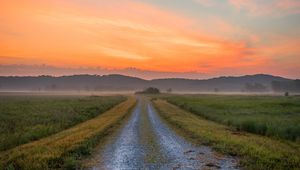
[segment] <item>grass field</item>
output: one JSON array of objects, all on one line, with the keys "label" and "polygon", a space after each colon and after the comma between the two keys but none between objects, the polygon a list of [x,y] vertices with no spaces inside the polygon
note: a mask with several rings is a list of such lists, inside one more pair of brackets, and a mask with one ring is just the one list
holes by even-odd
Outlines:
[{"label": "grass field", "polygon": [[154,104],[160,115],[178,132],[200,145],[204,144],[212,146],[213,148],[226,154],[237,155],[240,159],[240,165],[245,169],[265,170],[268,169],[300,169],[300,144],[286,140],[278,140],[264,136],[254,134],[250,133],[237,131],[224,125],[208,120],[194,114],[181,109],[178,107],[169,103],[164,100],[159,99],[154,101]]},{"label": "grass field", "polygon": [[136,103],[135,98],[129,98],[128,100],[123,102],[115,107],[100,115],[92,119],[88,120],[73,127],[50,136],[36,141],[21,145],[6,151],[0,152],[0,169],[26,169],[30,170],[47,169],[73,169],[78,168],[78,160],[82,159],[82,156],[89,155],[93,147],[98,144],[102,137],[106,135],[112,127],[126,117]]},{"label": "grass field", "polygon": [[123,101],[127,98],[126,97],[120,96],[106,96],[100,97],[92,96],[88,97],[64,96],[0,96],[0,151],[6,150],[22,144],[48,136],[95,117]]},{"label": "grass field", "polygon": [[285,139],[293,141],[300,141],[300,96],[292,96],[288,97],[280,96],[256,96],[212,95],[173,95],[165,98],[167,101],[204,118],[233,127],[238,130],[245,131],[253,133],[281,139]]}]

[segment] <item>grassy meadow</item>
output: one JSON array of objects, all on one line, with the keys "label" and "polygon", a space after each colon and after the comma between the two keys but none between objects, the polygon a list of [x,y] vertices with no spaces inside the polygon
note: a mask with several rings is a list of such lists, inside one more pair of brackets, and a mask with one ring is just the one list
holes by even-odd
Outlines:
[{"label": "grassy meadow", "polygon": [[45,137],[71,127],[77,124],[93,118],[103,113],[114,106],[126,100],[126,97],[120,96],[45,96],[11,95],[3,96],[0,96],[0,152],[14,147],[23,144]]},{"label": "grassy meadow", "polygon": [[172,95],[164,98],[169,102],[180,107],[181,108],[204,118],[210,120],[232,127],[239,131],[245,131],[278,139],[288,140],[298,142],[300,141],[300,96],[291,96],[287,97],[283,96],[253,96],[231,95]]},{"label": "grassy meadow", "polygon": [[[265,136],[255,134],[236,130],[225,125],[211,121],[182,109],[164,100],[158,99],[153,100],[155,107],[162,118],[167,122],[179,133],[191,140],[196,144],[201,145],[203,144],[211,146],[218,151],[227,154],[239,157],[242,169],[253,169],[257,170],[276,169],[300,169],[300,144],[298,143],[287,140],[279,140]],[[179,97],[174,99],[179,100]],[[223,98],[228,98],[227,96]]]},{"label": "grassy meadow", "polygon": [[[80,123],[72,127],[36,141],[30,142],[5,151],[0,152],[0,169],[26,169],[30,170],[51,169],[78,169],[80,160],[85,156],[90,154],[92,149],[96,146],[105,135],[109,134],[110,130],[114,127],[129,114],[137,101],[131,97],[109,110],[93,118],[82,123]],[[108,99],[103,98],[102,100],[107,100]]]}]

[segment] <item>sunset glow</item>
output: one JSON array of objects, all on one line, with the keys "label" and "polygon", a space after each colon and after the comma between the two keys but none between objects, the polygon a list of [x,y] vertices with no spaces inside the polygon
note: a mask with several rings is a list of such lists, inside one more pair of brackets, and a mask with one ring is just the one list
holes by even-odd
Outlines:
[{"label": "sunset glow", "polygon": [[47,65],[62,68],[78,68],[82,67],[91,68],[121,69],[130,68],[160,72],[195,72],[212,76],[251,74],[263,73],[272,74],[294,78],[300,78],[300,4],[298,0],[228,0],[224,1],[212,0],[122,0],[118,1],[80,0],[69,1],[49,0],[3,0],[0,6],[0,67],[8,66],[15,67],[19,65],[28,65],[32,66]]}]

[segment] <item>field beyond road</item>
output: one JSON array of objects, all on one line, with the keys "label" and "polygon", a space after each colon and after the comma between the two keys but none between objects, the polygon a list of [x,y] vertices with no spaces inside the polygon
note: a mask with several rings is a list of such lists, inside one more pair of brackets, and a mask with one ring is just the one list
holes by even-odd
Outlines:
[{"label": "field beyond road", "polygon": [[278,139],[284,139],[299,142],[300,140],[300,96],[291,96],[287,97],[283,96],[250,96],[228,95],[174,95],[164,98],[169,102],[178,106],[183,109],[191,112],[206,119],[214,121],[235,128],[236,130],[245,131]]}]

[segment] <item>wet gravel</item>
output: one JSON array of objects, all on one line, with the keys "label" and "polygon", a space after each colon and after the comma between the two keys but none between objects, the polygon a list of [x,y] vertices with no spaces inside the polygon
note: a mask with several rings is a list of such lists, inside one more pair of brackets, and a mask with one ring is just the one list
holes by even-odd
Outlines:
[{"label": "wet gravel", "polygon": [[100,159],[98,163],[93,167],[89,168],[94,170],[98,169],[119,170],[152,169],[160,169],[164,170],[171,169],[221,169],[225,170],[230,169],[236,169],[237,161],[232,157],[228,156],[218,155],[210,148],[206,146],[196,147],[183,138],[179,136],[162,121],[149,101],[144,98],[139,98],[139,101],[128,122],[117,132],[109,139],[104,148],[100,150],[98,159]]}]

